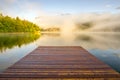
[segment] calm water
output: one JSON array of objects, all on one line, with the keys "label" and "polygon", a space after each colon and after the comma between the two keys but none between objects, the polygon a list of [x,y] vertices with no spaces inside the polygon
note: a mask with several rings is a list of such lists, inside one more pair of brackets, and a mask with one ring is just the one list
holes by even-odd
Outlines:
[{"label": "calm water", "polygon": [[41,35],[27,34],[0,34],[0,72],[4,71],[7,68],[12,65],[26,55],[30,52],[32,51],[39,46],[81,46],[88,50],[90,52],[98,58],[104,62],[109,65],[114,69],[119,72],[120,72],[120,33],[73,33],[69,34],[49,33],[42,33]]}]

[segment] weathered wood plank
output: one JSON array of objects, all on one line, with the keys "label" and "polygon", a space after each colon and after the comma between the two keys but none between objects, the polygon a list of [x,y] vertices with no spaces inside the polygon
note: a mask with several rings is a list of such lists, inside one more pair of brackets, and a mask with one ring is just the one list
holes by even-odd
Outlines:
[{"label": "weathered wood plank", "polygon": [[115,80],[120,79],[120,74],[114,70],[112,68],[101,61],[97,59],[97,58],[81,47],[77,46],[40,46],[32,52],[26,56],[2,73],[0,73],[0,80],[29,80],[39,80],[40,77],[41,79],[46,78],[45,80],[49,80],[49,79],[53,80],[55,79],[57,80],[61,78],[62,79],[66,79],[64,80],[71,79],[73,80],[77,79],[77,80],[81,79],[85,80],[92,79],[96,80],[107,79]]}]

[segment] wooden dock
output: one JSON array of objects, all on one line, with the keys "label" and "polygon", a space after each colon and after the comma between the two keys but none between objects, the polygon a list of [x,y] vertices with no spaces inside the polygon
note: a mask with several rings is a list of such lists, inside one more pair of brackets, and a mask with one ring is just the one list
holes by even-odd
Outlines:
[{"label": "wooden dock", "polygon": [[0,73],[0,80],[82,80],[80,79],[85,80],[120,80],[120,74],[114,70],[112,68],[101,61],[99,60],[87,51],[81,47],[77,46],[40,46],[32,52],[23,58],[12,66],[10,67],[2,73]]}]

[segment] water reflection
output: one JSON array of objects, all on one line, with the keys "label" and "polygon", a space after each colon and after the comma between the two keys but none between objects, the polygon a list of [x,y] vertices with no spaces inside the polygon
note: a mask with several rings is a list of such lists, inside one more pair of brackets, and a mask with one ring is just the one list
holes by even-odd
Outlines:
[{"label": "water reflection", "polygon": [[99,59],[109,65],[114,69],[119,72],[120,72],[120,56],[119,58],[120,52],[119,54],[120,50],[120,49],[115,50],[117,49],[109,49],[105,50],[97,49],[90,49],[89,52],[90,52],[94,55]]},{"label": "water reflection", "polygon": [[7,34],[0,34],[0,52],[3,52],[7,49],[12,49],[12,48],[17,46],[20,47],[24,44],[25,44],[25,45],[30,43],[36,40],[41,36],[37,34],[31,34],[33,33],[29,34],[31,33],[17,34],[9,34],[5,33]]},{"label": "water reflection", "polygon": [[91,35],[83,34],[77,34],[75,40],[75,41],[79,42],[80,41],[85,42],[89,42],[90,43],[94,41],[93,37],[89,36]]},{"label": "water reflection", "polygon": [[54,33],[48,34],[49,33],[44,33],[41,35],[41,39],[40,37],[38,44],[41,45],[45,46],[47,45],[54,46],[52,45],[63,46],[82,46],[87,49],[92,49],[96,48],[105,50],[106,49],[119,49],[120,47],[120,33],[73,33],[69,35],[70,34],[66,35],[58,33]]},{"label": "water reflection", "polygon": [[[22,34],[18,35],[8,34],[0,34],[0,49],[1,53],[5,53],[4,54],[0,54],[0,69],[2,72],[4,68],[5,71],[5,69],[14,63],[18,60],[23,57],[31,51],[35,49],[38,46],[81,46],[88,50],[90,52],[98,58],[109,65],[116,70],[120,72],[120,33],[69,33],[65,34],[61,33],[42,33],[41,36],[32,34]],[[28,45],[23,45],[23,44],[27,44]]]},{"label": "water reflection", "polygon": [[78,33],[64,34],[66,35],[58,33],[56,34],[51,34],[49,35],[45,33],[46,34],[41,34],[44,36],[40,36],[42,37],[38,40],[38,45],[43,46],[43,45],[45,46],[49,46],[47,45],[52,46],[50,45],[55,46],[81,46],[88,50],[90,52],[98,58],[109,65],[113,68],[119,72],[120,72],[120,33]]},{"label": "water reflection", "polygon": [[82,46],[88,49],[96,48],[105,50],[106,49],[111,49],[109,48],[114,49],[119,49],[120,47],[120,34],[118,33],[87,33],[83,34],[77,34],[76,39],[75,37],[75,42],[80,42]]},{"label": "water reflection", "polygon": [[60,36],[60,33],[41,33],[42,37],[45,36],[47,36],[58,37]]},{"label": "water reflection", "polygon": [[10,66],[12,65],[23,57],[29,53],[37,47],[36,43],[35,41],[41,36],[38,34],[32,34],[28,33],[18,34],[10,34],[4,33],[6,34],[0,34],[0,72],[4,71],[6,69]]}]

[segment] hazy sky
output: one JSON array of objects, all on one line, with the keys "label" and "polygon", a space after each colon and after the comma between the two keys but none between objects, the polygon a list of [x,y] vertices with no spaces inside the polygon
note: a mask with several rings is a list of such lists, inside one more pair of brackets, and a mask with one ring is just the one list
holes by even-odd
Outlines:
[{"label": "hazy sky", "polygon": [[118,11],[114,9],[117,7],[120,7],[120,0],[38,0],[40,4],[41,3],[42,5],[44,10],[48,11],[49,12],[61,12],[59,13],[63,12],[64,14],[64,12],[69,13],[79,13],[83,12],[81,13],[86,12],[116,12]]},{"label": "hazy sky", "polygon": [[1,12],[8,15],[15,17],[15,16],[19,16],[19,17],[27,19],[32,21],[35,17],[44,15],[48,14],[51,15],[58,14],[56,15],[61,14],[71,14],[88,13],[119,13],[120,11],[120,0],[0,0],[0,12]]}]

